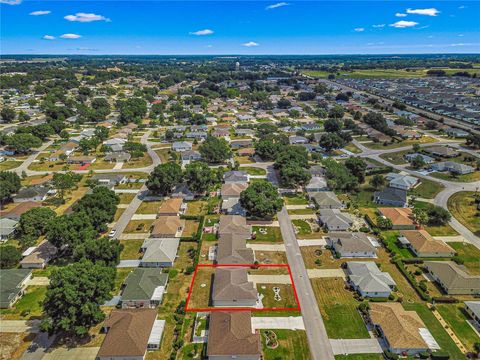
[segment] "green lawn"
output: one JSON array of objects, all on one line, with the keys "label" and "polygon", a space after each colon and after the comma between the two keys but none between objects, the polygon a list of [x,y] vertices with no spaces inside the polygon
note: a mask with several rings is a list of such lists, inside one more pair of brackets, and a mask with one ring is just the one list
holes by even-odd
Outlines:
[{"label": "green lawn", "polygon": [[411,150],[403,150],[405,151],[400,151],[398,152],[381,154],[380,157],[385,160],[393,164],[398,165],[404,164],[408,162],[404,159],[404,155],[405,155],[411,152]]},{"label": "green lawn", "polygon": [[362,151],[356,146],[352,143],[347,144],[344,148],[346,150],[356,154],[357,153],[361,153]]},{"label": "green lawn", "polygon": [[320,311],[322,315],[329,338],[337,339],[341,339],[369,338],[369,334],[361,316],[357,310],[358,303],[353,297],[353,293],[345,289],[343,279],[339,278],[321,278],[317,279],[311,279],[312,286],[317,300]]},{"label": "green lawn", "polygon": [[303,194],[298,194],[294,195],[288,195],[284,196],[285,204],[288,205],[308,205],[308,201]]},{"label": "green lawn", "polygon": [[306,335],[305,331],[297,330],[284,330],[274,329],[273,331],[276,335],[279,346],[275,349],[268,349],[265,344],[265,335],[264,337],[265,330],[261,330],[261,334],[263,346],[263,352],[264,360],[275,360],[280,359],[285,360],[289,359],[294,360],[302,360],[310,358],[310,354]]},{"label": "green lawn", "polygon": [[439,322],[427,307],[426,305],[417,303],[413,304],[404,303],[403,305],[406,310],[411,310],[416,311],[423,321],[437,342],[440,346],[442,350],[448,352],[450,355],[450,359],[460,360],[465,358],[453,341]]},{"label": "green lawn", "polygon": [[383,360],[384,358],[382,354],[352,354],[350,355],[337,355],[335,356],[335,360]]},{"label": "green lawn", "polygon": [[4,171],[13,169],[21,165],[22,163],[21,161],[9,160],[5,160],[7,161],[0,162],[0,171]]},{"label": "green lawn", "polygon": [[480,338],[475,332],[472,328],[467,322],[469,319],[465,313],[462,305],[454,304],[437,304],[436,308],[452,330],[469,351],[474,351],[474,344],[480,341]]},{"label": "green lawn", "polygon": [[436,178],[450,181],[461,182],[472,182],[479,181],[480,179],[480,171],[476,171],[474,172],[469,174],[457,175],[453,175],[447,172],[434,172],[430,174],[432,176]]},{"label": "green lawn", "polygon": [[474,274],[480,275],[480,250],[475,246],[469,243],[457,242],[449,242],[448,244],[457,251],[457,256],[464,261],[464,265],[468,268],[471,273]]},{"label": "green lawn", "polygon": [[140,258],[141,257],[140,248],[143,243],[143,240],[139,239],[133,239],[129,240],[121,240],[120,242],[124,247],[120,255],[120,259],[123,260],[136,260]]},{"label": "green lawn", "polygon": [[4,309],[0,310],[0,314],[7,319],[27,319],[33,317],[41,317],[43,309],[42,303],[45,298],[47,286],[28,286],[26,292],[17,302],[12,309]]},{"label": "green lawn", "polygon": [[400,255],[404,258],[410,258],[414,257],[414,256],[410,250],[406,248],[402,248],[398,246],[397,239],[399,232],[394,230],[389,230],[391,231],[385,231],[380,234],[384,237],[384,238],[387,244],[388,249],[395,253]]},{"label": "green lawn", "polygon": [[307,235],[311,233],[312,231],[310,226],[309,223],[303,220],[297,219],[293,220],[292,221],[292,222],[295,227],[298,231],[298,235]]},{"label": "green lawn", "polygon": [[480,211],[478,211],[475,203],[474,192],[461,191],[454,194],[449,198],[447,206],[453,217],[454,217],[471,231],[477,235],[480,235],[480,216],[479,218]]},{"label": "green lawn", "polygon": [[[278,242],[282,243],[283,242],[283,238],[281,234],[280,227],[274,227],[270,226],[268,227],[256,226],[252,226],[252,231],[256,232],[256,239],[251,241],[254,242]],[[266,229],[266,234],[263,234],[259,232],[260,227],[261,228]]]},{"label": "green lawn", "polygon": [[315,214],[315,210],[308,208],[304,208],[306,209],[288,209],[288,214],[293,215],[308,215]]},{"label": "green lawn", "polygon": [[409,194],[418,197],[429,199],[433,199],[438,193],[444,189],[443,185],[437,182],[425,179],[422,179],[420,184],[413,189],[409,191]]},{"label": "green lawn", "polygon": [[266,170],[262,168],[253,167],[249,166],[251,167],[242,167],[238,170],[245,171],[250,175],[258,176],[259,175],[265,175],[267,174]]}]

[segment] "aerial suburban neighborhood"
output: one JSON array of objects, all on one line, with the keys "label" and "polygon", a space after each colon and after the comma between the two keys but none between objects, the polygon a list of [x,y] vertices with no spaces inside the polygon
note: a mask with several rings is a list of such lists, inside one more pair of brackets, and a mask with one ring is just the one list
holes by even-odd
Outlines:
[{"label": "aerial suburban neighborhood", "polygon": [[[480,56],[471,54],[411,55],[246,56],[0,55],[0,359],[44,360],[111,359],[307,360],[452,359],[480,358]],[[95,14],[79,13],[68,19],[85,18],[89,23]],[[408,14],[423,15],[436,9],[407,10]],[[295,4],[279,3],[262,10],[270,11]],[[206,29],[189,35],[211,35],[214,31]]]}]

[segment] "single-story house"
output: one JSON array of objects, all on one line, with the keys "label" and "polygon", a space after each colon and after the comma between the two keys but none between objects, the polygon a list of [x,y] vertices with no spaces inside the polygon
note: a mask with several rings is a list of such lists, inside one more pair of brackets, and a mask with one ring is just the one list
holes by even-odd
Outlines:
[{"label": "single-story house", "polygon": [[72,156],[67,159],[67,163],[70,164],[78,164],[82,165],[91,164],[95,162],[96,161],[96,157],[92,156]]},{"label": "single-story house", "polygon": [[219,237],[228,234],[235,234],[241,236],[245,239],[250,239],[252,233],[251,226],[246,224],[246,218],[242,216],[236,215],[222,215],[219,222],[218,229],[218,233]]},{"label": "single-story house", "polygon": [[4,213],[0,211],[0,216],[3,218],[11,219],[12,220],[19,221],[22,214],[23,214],[33,208],[40,207],[42,206],[42,204],[38,202],[30,201],[25,201],[27,202],[22,202],[17,205],[12,209],[9,211]]},{"label": "single-story house", "polygon": [[413,355],[427,351],[431,346],[435,347],[433,344],[429,345],[432,341],[436,345],[435,340],[418,314],[414,311],[406,311],[400,303],[396,302],[385,302],[383,303],[370,303],[369,315],[370,319],[385,341],[389,351],[401,355]]},{"label": "single-story house", "polygon": [[153,238],[171,238],[180,237],[185,227],[185,220],[181,219],[177,216],[161,216],[156,219],[152,225],[151,236]]},{"label": "single-story house", "polygon": [[167,286],[168,280],[168,273],[163,273],[161,269],[145,268],[136,268],[131,272],[130,272],[124,282],[123,290],[121,296],[121,304],[122,308],[156,308],[162,301],[163,295]]},{"label": "single-story house", "polygon": [[320,224],[325,227],[329,231],[347,231],[353,224],[353,220],[348,213],[343,213],[337,209],[320,209],[319,214],[320,212],[319,218]]},{"label": "single-story house", "polygon": [[4,241],[9,239],[14,233],[17,225],[18,225],[18,221],[16,220],[11,219],[7,218],[0,218],[0,241]]},{"label": "single-story house", "polygon": [[470,133],[462,129],[456,128],[448,128],[444,130],[445,133],[450,136],[460,138],[465,138],[469,136],[470,134]]},{"label": "single-story house", "polygon": [[144,360],[147,350],[153,350],[159,348],[165,324],[165,320],[157,320],[157,311],[154,309],[114,309],[108,316],[103,325],[103,330],[106,334],[105,338],[96,356],[96,360],[112,360],[116,359],[121,360]]},{"label": "single-story house", "polygon": [[426,257],[430,258],[435,257],[451,257],[455,256],[456,251],[443,241],[434,239],[426,230],[401,230],[398,239],[401,244],[407,247],[418,257]]},{"label": "single-story house", "polygon": [[238,140],[232,140],[230,143],[230,147],[235,150],[243,148],[248,148],[252,146],[252,139],[240,139]]},{"label": "single-story house", "polygon": [[419,182],[418,178],[413,177],[408,175],[403,175],[395,173],[388,173],[385,178],[388,182],[389,180],[389,186],[392,188],[400,189],[405,190],[409,190],[415,186]]},{"label": "single-story house", "polygon": [[476,325],[476,326],[480,328],[480,301],[466,301],[464,302],[465,308],[465,310],[473,320]]},{"label": "single-story house", "polygon": [[237,151],[237,155],[240,156],[253,157],[255,154],[255,148],[242,148]]},{"label": "single-story house", "polygon": [[169,267],[173,266],[177,253],[180,242],[179,238],[149,238],[145,239],[141,247],[141,251],[144,253],[142,258],[140,262],[140,267]]},{"label": "single-story house", "polygon": [[212,296],[212,304],[216,307],[220,306],[233,307],[237,306],[244,307],[255,306],[258,297],[258,293],[253,283],[248,281],[248,277],[247,268],[243,267],[239,268],[229,268],[217,267],[214,274]]},{"label": "single-story house", "polygon": [[245,216],[246,214],[246,210],[241,206],[239,197],[229,197],[223,200],[222,199],[221,207],[221,211],[223,214],[230,215],[236,215]]},{"label": "single-story house", "polygon": [[347,270],[350,283],[359,294],[364,297],[388,297],[397,285],[389,273],[380,271],[380,270],[374,261],[351,261],[347,263]]},{"label": "single-story house", "polygon": [[459,265],[452,261],[425,261],[424,265],[433,278],[448,295],[473,295],[480,294],[480,275],[473,275],[469,274],[464,266]]},{"label": "single-story house", "polygon": [[293,135],[289,136],[289,142],[291,145],[302,144],[306,144],[309,142],[307,138],[303,137],[303,136],[302,136]]},{"label": "single-story house", "polygon": [[309,182],[305,187],[305,191],[309,193],[327,191],[328,189],[327,183],[326,179],[322,176],[312,176],[311,180]]},{"label": "single-story house", "polygon": [[403,189],[395,188],[391,187],[387,187],[382,190],[374,193],[374,199],[375,203],[382,205],[394,206],[401,207],[407,207],[407,191]]},{"label": "single-story house", "polygon": [[192,150],[188,150],[181,152],[181,157],[182,161],[197,161],[202,159],[200,152]]},{"label": "single-story house", "polygon": [[43,269],[48,263],[51,260],[55,257],[58,251],[56,247],[47,240],[44,240],[36,247],[24,254],[24,258],[20,262],[21,267],[25,269]]},{"label": "single-story house", "polygon": [[424,163],[428,165],[434,163],[435,161],[435,159],[429,156],[419,153],[411,153],[413,154],[408,154],[404,155],[404,157],[407,161],[411,162],[415,159],[419,157],[423,160]]},{"label": "single-story house", "polygon": [[176,186],[172,192],[171,195],[172,198],[180,198],[184,200],[194,200],[196,195],[196,194],[189,189],[186,183],[181,183]]},{"label": "single-story house", "polygon": [[179,152],[188,151],[192,150],[193,143],[192,142],[182,141],[177,141],[179,142],[174,142],[172,145],[172,150]]},{"label": "single-story house", "polygon": [[27,187],[21,188],[17,194],[13,196],[13,200],[15,203],[24,202],[40,202],[46,200],[47,196],[52,193],[50,188],[43,186],[31,186]]},{"label": "single-story house", "polygon": [[112,162],[126,162],[130,161],[131,157],[131,154],[127,152],[119,151],[120,152],[115,152],[109,153],[104,157],[105,161]]},{"label": "single-story house", "polygon": [[228,233],[220,236],[218,242],[216,260],[217,264],[254,264],[255,260],[254,251],[250,248],[246,248],[246,239],[241,235]]},{"label": "single-story house", "polygon": [[249,177],[248,173],[243,171],[233,170],[234,171],[228,171],[223,174],[224,183],[248,183],[249,179]]},{"label": "single-story house", "polygon": [[248,184],[246,183],[226,183],[222,185],[220,192],[222,199],[239,198],[241,193],[242,192],[248,188]]},{"label": "single-story house", "polygon": [[161,204],[158,211],[158,216],[178,216],[181,212],[182,207],[183,203],[183,199],[181,198],[172,198],[170,199],[164,200]]},{"label": "single-story house", "polygon": [[335,193],[328,191],[323,191],[319,192],[312,192],[308,194],[309,198],[313,199],[319,209],[340,209],[344,207],[343,203],[339,200]]},{"label": "single-story house", "polygon": [[14,305],[16,301],[22,297],[25,291],[28,282],[32,276],[32,270],[28,269],[2,269],[0,272],[0,308],[10,308]]},{"label": "single-story house", "polygon": [[454,149],[450,147],[446,146],[434,146],[430,147],[427,147],[423,149],[426,152],[434,156],[448,158],[454,157],[458,155],[458,152]]},{"label": "single-story house", "polygon": [[248,360],[260,360],[262,356],[262,343],[259,331],[252,331],[251,315],[250,311],[221,312],[217,311],[210,314],[207,350],[207,355],[209,360],[223,360],[227,359]]},{"label": "single-story house", "polygon": [[331,246],[337,255],[342,258],[376,258],[376,249],[369,237],[370,236],[362,232],[329,232],[325,237],[329,246]]},{"label": "single-story house", "polygon": [[91,177],[91,180],[96,181],[101,185],[109,187],[113,187],[113,186],[121,184],[125,184],[128,180],[128,179],[125,175],[121,174],[96,174]]},{"label": "single-story house", "polygon": [[472,173],[476,170],[474,168],[468,165],[451,161],[447,161],[445,162],[441,162],[432,164],[431,167],[432,170],[440,172],[447,171],[451,173],[457,174],[459,175]]},{"label": "single-story house", "polygon": [[392,224],[392,230],[415,230],[416,228],[415,222],[413,221],[412,214],[412,210],[409,208],[378,208],[377,210],[380,215],[391,220]]}]

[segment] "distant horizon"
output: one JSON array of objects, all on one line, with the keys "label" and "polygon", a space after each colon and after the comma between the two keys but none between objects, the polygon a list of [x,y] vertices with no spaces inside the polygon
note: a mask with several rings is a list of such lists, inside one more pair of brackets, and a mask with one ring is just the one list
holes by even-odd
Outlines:
[{"label": "distant horizon", "polygon": [[156,55],[160,56],[229,55],[350,55],[421,54],[463,54],[480,53],[480,24],[477,16],[480,12],[480,3],[476,1],[358,1],[236,1],[82,1],[78,2],[62,1],[0,0],[2,53],[6,55],[22,54],[29,55]]},{"label": "distant horizon", "polygon": [[57,57],[61,56],[68,57],[78,57],[82,56],[89,57],[98,57],[105,56],[118,57],[122,56],[129,57],[141,56],[150,57],[219,57],[266,57],[273,56],[286,57],[290,56],[295,57],[316,57],[336,57],[357,56],[388,57],[427,56],[440,56],[444,55],[453,56],[457,55],[460,56],[480,56],[480,52],[476,53],[458,53],[460,52],[454,53],[439,52],[437,53],[348,53],[302,54],[297,53],[285,54],[276,53],[268,54],[229,54],[225,53],[211,54],[144,54],[140,53],[122,54],[121,53],[115,54],[111,53],[97,54],[83,54],[79,53],[73,54],[64,53],[62,54],[40,53],[36,54],[22,53],[0,54],[0,58],[11,56],[38,57],[44,56],[49,57]]}]

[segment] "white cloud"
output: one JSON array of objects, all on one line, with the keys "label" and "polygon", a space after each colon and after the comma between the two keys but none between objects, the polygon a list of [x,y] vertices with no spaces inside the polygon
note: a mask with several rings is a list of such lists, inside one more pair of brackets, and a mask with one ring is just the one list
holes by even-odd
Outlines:
[{"label": "white cloud", "polygon": [[242,46],[247,47],[254,47],[259,46],[259,43],[258,43],[251,41],[250,42],[244,43],[243,42]]},{"label": "white cloud", "polygon": [[357,32],[362,32],[366,29],[364,28],[355,28],[354,31]]},{"label": "white cloud", "polygon": [[401,20],[402,21],[398,21],[392,24],[390,24],[391,27],[400,28],[406,28],[413,27],[417,25],[418,25],[418,23],[413,21],[409,21]]},{"label": "white cloud", "polygon": [[22,0],[0,0],[0,3],[10,5],[18,5],[22,3]]},{"label": "white cloud", "polygon": [[214,33],[214,31],[210,29],[204,29],[202,30],[197,31],[193,32],[190,32],[191,35],[202,36],[206,35],[210,35]]},{"label": "white cloud", "polygon": [[373,28],[381,28],[385,27],[385,24],[376,24],[371,26],[375,27]]},{"label": "white cloud", "polygon": [[408,15],[404,13],[396,13],[395,16],[398,17],[405,17]]},{"label": "white cloud", "polygon": [[274,4],[270,5],[265,8],[267,10],[269,10],[282,7],[290,5],[289,3],[285,2],[281,2]]},{"label": "white cloud", "polygon": [[462,9],[461,10],[466,8],[466,6],[464,5],[462,5],[458,7],[458,9]]},{"label": "white cloud", "polygon": [[416,9],[411,9],[409,8],[405,11],[409,14],[423,15],[430,16],[437,16],[440,12],[435,8]]},{"label": "white cloud", "polygon": [[76,39],[81,38],[81,35],[71,33],[68,33],[61,35],[60,38],[67,39]]},{"label": "white cloud", "polygon": [[463,35],[465,34],[459,34],[456,36],[461,37],[465,36]]},{"label": "white cloud", "polygon": [[50,35],[44,35],[42,38],[42,39],[47,40],[55,40],[55,37]]},{"label": "white cloud", "polygon": [[37,11],[34,11],[30,13],[29,14],[29,15],[36,16],[46,15],[51,13],[51,11],[45,10],[41,10]]},{"label": "white cloud", "polygon": [[455,47],[468,46],[472,46],[477,44],[469,43],[453,43],[448,46]]},{"label": "white cloud", "polygon": [[77,13],[74,15],[68,15],[63,18],[65,19],[72,22],[80,22],[84,23],[98,21],[105,21],[109,22],[111,20],[103,16],[91,13]]}]

